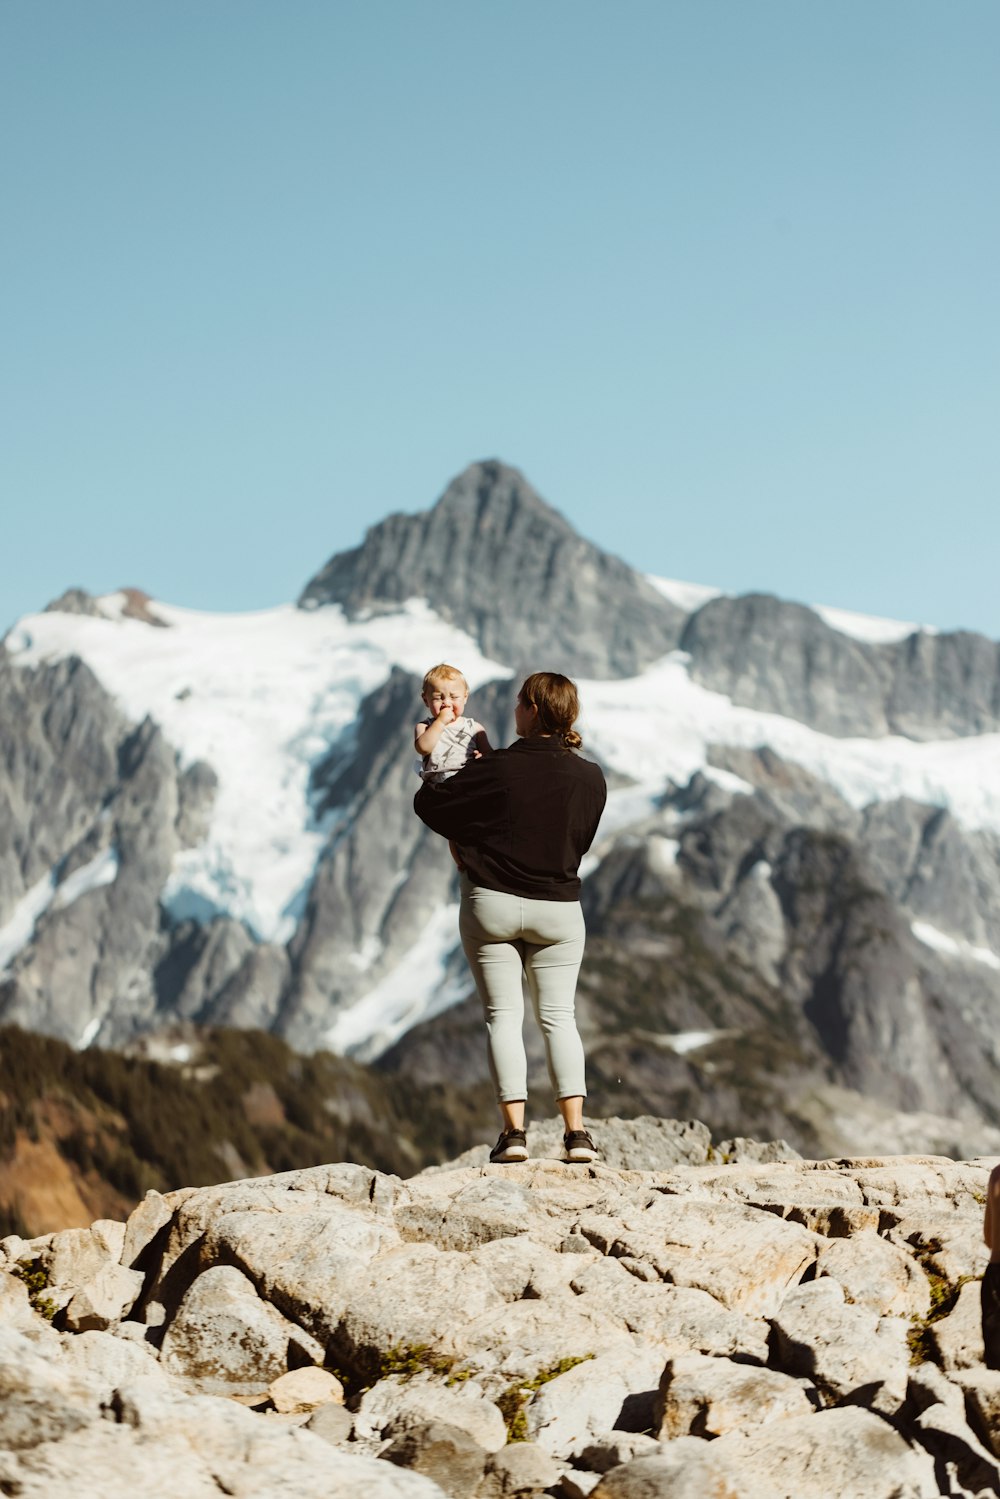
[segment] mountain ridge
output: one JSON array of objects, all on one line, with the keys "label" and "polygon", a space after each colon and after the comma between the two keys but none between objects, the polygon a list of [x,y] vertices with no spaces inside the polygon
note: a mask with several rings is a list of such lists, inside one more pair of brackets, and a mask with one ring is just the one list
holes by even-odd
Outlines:
[{"label": "mountain ridge", "polygon": [[[76,1045],[117,1044],[176,1021],[264,1028],[306,1052],[332,1046],[372,1060],[426,1055],[427,1037],[452,1058],[469,1055],[461,1002],[472,988],[456,944],[454,874],[445,848],[412,817],[414,723],[422,670],[442,657],[461,664],[499,744],[510,734],[511,682],[526,665],[582,663],[585,750],[605,764],[613,792],[584,885],[614,1024],[595,998],[589,1050],[609,1107],[628,1112],[636,1100],[613,1091],[635,1048],[661,1060],[643,1069],[642,1108],[678,1112],[678,1091],[743,1132],[770,1126],[807,1141],[812,1092],[783,1106],[767,1076],[768,1052],[796,1040],[800,1067],[818,1086],[881,1091],[894,1108],[955,1117],[957,1131],[996,1122],[997,1055],[990,1020],[1000,994],[1000,784],[991,727],[997,706],[996,651],[982,637],[914,634],[902,642],[865,643],[831,628],[815,610],[761,596],[701,599],[690,611],[579,536],[512,468],[493,462],[470,466],[423,515],[392,517],[319,571],[296,606],[235,618],[155,605],[131,591],[90,604],[75,592],[8,633],[0,662],[0,1018],[51,1031]],[[824,882],[847,898],[852,883],[870,892],[871,920],[807,897]],[[418,596],[442,584],[452,624]],[[709,1035],[690,1052],[671,1051],[670,1036]],[[618,930],[635,934],[636,955],[615,950]],[[641,977],[643,1007],[626,1002]]]},{"label": "mountain ridge", "polygon": [[333,557],[302,591],[300,608],[339,602],[352,619],[367,610],[403,603],[415,594],[428,599],[443,617],[468,629],[486,655],[497,655],[514,665],[537,659],[540,643],[572,674],[586,676],[631,675],[677,644],[684,613],[651,586],[643,575],[581,537],[560,513],[544,502],[519,471],[494,459],[471,465],[454,479],[431,509],[416,515],[394,514],[370,529],[360,547]]}]

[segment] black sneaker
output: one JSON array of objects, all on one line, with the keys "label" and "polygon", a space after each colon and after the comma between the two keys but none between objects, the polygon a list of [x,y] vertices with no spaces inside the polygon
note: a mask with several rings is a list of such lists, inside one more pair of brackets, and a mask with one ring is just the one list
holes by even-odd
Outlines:
[{"label": "black sneaker", "polygon": [[502,1163],[521,1162],[528,1159],[525,1130],[512,1128],[501,1132],[496,1145],[491,1151],[489,1159],[491,1163]]},{"label": "black sneaker", "polygon": [[591,1136],[585,1129],[564,1132],[564,1138],[565,1159],[569,1162],[586,1163],[596,1159],[598,1152]]}]

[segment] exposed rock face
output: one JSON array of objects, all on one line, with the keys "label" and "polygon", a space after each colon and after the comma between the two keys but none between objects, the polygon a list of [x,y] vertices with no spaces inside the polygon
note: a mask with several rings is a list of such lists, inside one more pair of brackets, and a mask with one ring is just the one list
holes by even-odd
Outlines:
[{"label": "exposed rock face", "polygon": [[[316,784],[322,810],[350,809],[341,834],[335,834],[315,876],[306,910],[289,952],[295,969],[275,1026],[292,1045],[312,1047],[340,1010],[363,993],[414,946],[426,923],[427,913],[454,901],[455,869],[445,842],[429,832],[411,811],[416,784],[412,736],[407,732],[419,694],[419,682],[401,671],[394,671],[387,683],[366,701],[359,723],[358,746],[350,758],[333,757],[316,768]],[[353,958],[360,950],[368,955],[361,965]]]},{"label": "exposed rock face", "polygon": [[[808,784],[772,754],[733,758],[741,773],[760,774],[760,794],[732,796],[699,775],[637,829],[618,838],[584,888],[589,940],[576,1003],[587,1055],[589,1097],[596,1112],[701,1113],[717,1138],[766,1130],[809,1152],[838,1151],[866,1139],[836,1132],[850,1110],[845,1099],[832,1111],[826,1091],[832,1082],[852,1092],[859,1126],[867,1097],[892,1110],[928,1114],[915,1137],[883,1120],[874,1136],[880,1149],[993,1150],[982,1121],[999,1121],[993,1079],[997,1053],[993,1016],[1000,997],[1000,973],[986,964],[945,957],[914,938],[909,918],[949,906],[971,934],[992,931],[989,890],[1000,908],[1000,874],[990,862],[990,838],[966,833],[952,819],[906,803],[889,803],[859,815],[832,795],[811,800],[812,824],[796,816],[798,798],[810,796]],[[478,1000],[473,999],[413,1029],[380,1059],[380,1067],[419,1079],[444,1081],[456,1067],[488,1084]],[[545,1076],[540,1041],[530,1024],[525,1033],[535,1078]]]},{"label": "exposed rock face", "polygon": [[339,602],[351,616],[370,610],[384,610],[413,597],[427,597],[444,617],[467,628],[488,656],[518,665],[530,661],[534,670],[558,661],[560,670],[585,676],[632,675],[676,645],[684,616],[633,569],[580,537],[561,515],[542,500],[517,470],[493,460],[473,464],[455,479],[430,511],[416,515],[393,515],[369,530],[360,548],[334,556],[308,584],[299,601],[303,607]]},{"label": "exposed rock face", "polygon": [[32,672],[15,669],[0,648],[0,811],[5,835],[0,842],[0,921],[8,920],[21,896],[71,853],[92,828],[101,808],[117,788],[119,747],[131,731],[89,669],[78,659],[65,660]]},{"label": "exposed rock face", "polygon": [[[983,1368],[975,1318],[982,1267],[981,1205],[987,1165],[929,1158],[713,1164],[703,1127],[641,1120],[595,1122],[599,1142],[626,1164],[567,1167],[535,1141],[530,1162],[516,1168],[455,1164],[403,1181],[345,1163],[149,1199],[125,1225],[0,1244],[0,1485],[29,1499],[125,1494],[139,1480],[151,1496],[226,1492],[266,1499],[282,1495],[494,1499],[509,1495],[690,1496],[913,1496],[997,1490],[1000,1376]],[[129,1257],[142,1263],[140,1297],[103,1331],[74,1332],[61,1309],[52,1327],[31,1305],[21,1274],[31,1272],[37,1302],[46,1270],[65,1307],[111,1269],[130,1274]],[[687,1156],[660,1170],[629,1169],[673,1139]]]},{"label": "exposed rock face", "polygon": [[[71,660],[30,672],[14,671],[0,652],[0,733],[5,739],[0,763],[0,797],[6,828],[0,890],[5,915],[37,881],[55,868],[55,891],[37,923],[31,947],[14,961],[12,978],[0,985],[1,1018],[76,1038],[95,1020],[110,1034],[125,1035],[150,1018],[153,1008],[151,968],[159,949],[159,898],[177,846],[178,785],[175,757],[151,721],[131,729],[82,663]],[[88,879],[88,872],[103,865],[113,877]]]},{"label": "exposed rock face", "polygon": [[679,645],[691,655],[694,679],[744,705],[794,718],[829,734],[877,736],[889,731],[884,703],[888,682],[881,662],[871,646],[833,631],[812,609],[765,595],[749,595],[738,598],[711,599],[689,619]]},{"label": "exposed rock face", "polygon": [[101,617],[101,610],[95,598],[83,588],[72,587],[65,590],[64,593],[46,605],[46,612],[52,611],[79,614],[97,618]]},{"label": "exposed rock face", "polygon": [[163,1015],[200,1022],[269,1029],[289,979],[291,970],[287,950],[274,944],[256,942],[244,925],[229,918],[221,917],[206,926],[194,921],[181,922],[169,932],[169,944],[153,973],[158,1007]]},{"label": "exposed rock face", "polygon": [[754,595],[710,600],[686,622],[679,647],[690,654],[694,679],[743,705],[788,716],[830,735],[880,736],[890,732],[925,739],[995,732],[1000,725],[1000,644],[966,631],[936,636],[918,632],[899,644],[876,644],[855,640],[834,630],[810,608],[770,596]]},{"label": "exposed rock face", "polygon": [[[702,1115],[718,1136],[777,1135],[808,1151],[844,1149],[880,1109],[881,1146],[968,1150],[1000,1121],[995,1017],[1000,999],[1000,838],[908,797],[850,806],[828,783],[768,748],[712,744],[704,771],[653,790],[604,842],[584,890],[591,936],[579,996],[595,1110]],[[212,814],[226,768],[198,762],[183,769],[154,723],[128,724],[86,666],[73,660],[21,669],[0,646],[0,928],[37,897],[45,909],[0,972],[0,1016],[80,1044],[117,1044],[177,1020],[274,1030],[304,1052],[332,1045],[403,1076],[487,1083],[481,1019],[456,936],[457,879],[445,847],[413,817],[412,728],[420,681],[397,666],[362,702],[356,721],[313,762],[306,818],[321,853],[289,910],[298,926],[287,944],[262,942],[234,916],[172,921],[160,901],[179,853],[211,844]],[[545,661],[588,676],[632,674],[679,643],[697,682],[834,735],[969,735],[1000,725],[999,647],[972,635],[916,635],[897,645],[870,645],[833,630],[812,609],[770,598],[714,599],[688,617],[624,564],[588,544],[512,469],[493,461],[470,466],[426,514],[390,516],[355,550],[333,558],[304,590],[303,607],[337,603],[354,619],[391,611],[420,594],[513,671]],[[71,589],[53,609],[157,624],[155,607],[134,589],[101,604]],[[511,681],[478,688],[474,707],[498,745],[511,738]],[[529,1027],[533,1074],[539,1075],[539,1040]],[[416,1015],[434,1017],[397,1039]],[[162,644],[169,631],[139,631]]]}]

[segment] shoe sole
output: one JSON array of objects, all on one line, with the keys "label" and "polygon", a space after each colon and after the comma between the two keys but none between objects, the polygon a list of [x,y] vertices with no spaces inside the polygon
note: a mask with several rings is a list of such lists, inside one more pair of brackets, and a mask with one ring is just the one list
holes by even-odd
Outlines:
[{"label": "shoe sole", "polygon": [[490,1164],[519,1163],[528,1160],[528,1152],[526,1148],[520,1147],[515,1147],[498,1155],[490,1156]]},{"label": "shoe sole", "polygon": [[591,1162],[597,1158],[598,1152],[585,1147],[577,1147],[567,1152],[564,1159],[569,1163],[587,1163]]}]

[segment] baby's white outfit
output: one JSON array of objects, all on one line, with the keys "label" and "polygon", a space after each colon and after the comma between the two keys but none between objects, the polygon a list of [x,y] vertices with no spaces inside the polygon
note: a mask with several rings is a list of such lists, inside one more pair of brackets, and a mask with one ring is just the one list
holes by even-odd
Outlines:
[{"label": "baby's white outfit", "polygon": [[[438,783],[452,776],[474,757],[476,735],[483,732],[483,727],[478,721],[462,715],[444,728],[433,752],[420,760],[416,768],[424,780],[432,783]],[[415,734],[425,730],[434,720],[427,719],[416,725]]]}]

